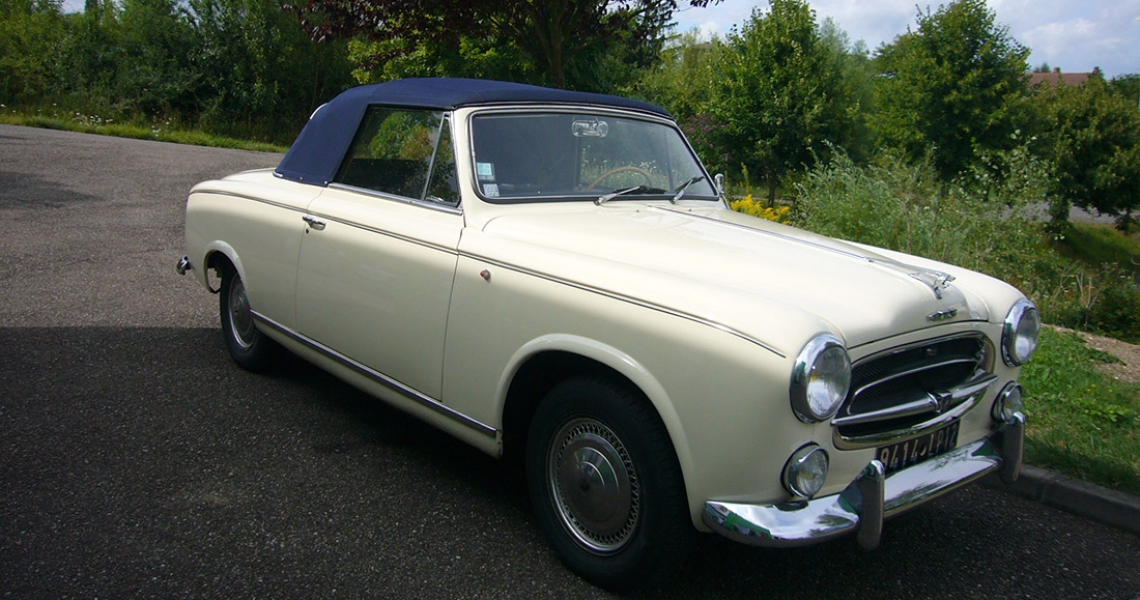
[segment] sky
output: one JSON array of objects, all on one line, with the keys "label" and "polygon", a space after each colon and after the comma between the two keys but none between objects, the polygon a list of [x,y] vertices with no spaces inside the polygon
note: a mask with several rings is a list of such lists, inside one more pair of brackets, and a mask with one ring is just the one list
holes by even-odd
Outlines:
[{"label": "sky", "polygon": [[[1032,68],[1046,63],[1065,72],[1090,72],[1097,66],[1109,78],[1125,74],[1140,73],[1140,0],[987,0],[988,7],[995,12],[997,23],[1008,27],[1012,37],[1032,51],[1028,61]],[[830,16],[853,43],[862,39],[872,51],[907,31],[908,26],[916,29],[918,9],[936,11],[943,2],[915,0],[808,0],[819,22]],[[768,0],[723,0],[719,4],[703,9],[690,8],[685,0],[680,1],[681,8],[675,14],[679,32],[697,28],[706,36],[727,34],[748,20],[754,8],[768,9]]]}]

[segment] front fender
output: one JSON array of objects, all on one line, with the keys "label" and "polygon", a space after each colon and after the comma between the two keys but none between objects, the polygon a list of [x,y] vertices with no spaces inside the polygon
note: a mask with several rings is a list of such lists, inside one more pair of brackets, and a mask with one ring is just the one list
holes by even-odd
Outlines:
[{"label": "front fender", "polygon": [[534,339],[520,347],[511,358],[499,381],[496,394],[496,414],[503,415],[511,386],[522,367],[535,356],[550,352],[562,352],[582,357],[609,368],[627,379],[647,397],[662,420],[669,434],[683,472],[687,473],[693,468],[693,460],[688,437],[673,401],[659,379],[643,364],[627,353],[611,345],[585,337],[567,334],[548,334]]}]

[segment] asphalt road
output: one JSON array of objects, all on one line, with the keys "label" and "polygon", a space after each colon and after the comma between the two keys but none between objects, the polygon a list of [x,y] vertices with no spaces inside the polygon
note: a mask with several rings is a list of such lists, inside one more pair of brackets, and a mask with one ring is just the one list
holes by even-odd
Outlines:
[{"label": "asphalt road", "polygon": [[[280,156],[0,126],[0,596],[16,598],[611,598],[565,570],[539,537],[519,478],[498,462],[357,392],[296,359],[266,375],[248,375],[228,361],[216,321],[217,299],[172,269],[182,250],[182,203],[192,183],[238,170],[275,165]],[[749,549],[713,536],[702,536],[685,568],[667,588],[642,592],[634,597],[819,599],[968,598],[1140,599],[1140,538],[1002,492],[974,486],[888,522],[880,549],[865,553],[851,538],[811,548],[780,551]]]}]

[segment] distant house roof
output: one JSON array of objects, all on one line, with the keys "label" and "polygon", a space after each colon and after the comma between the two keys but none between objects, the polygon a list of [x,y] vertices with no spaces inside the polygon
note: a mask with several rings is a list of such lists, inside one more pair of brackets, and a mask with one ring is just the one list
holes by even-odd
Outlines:
[{"label": "distant house roof", "polygon": [[332,180],[369,104],[441,110],[449,110],[466,106],[506,104],[559,104],[616,107],[669,116],[668,112],[658,106],[637,100],[606,95],[553,89],[514,83],[466,79],[426,78],[400,80],[349,89],[336,97],[316,111],[276,170],[277,174],[287,179],[324,186]]},{"label": "distant house roof", "polygon": [[1068,86],[1080,86],[1087,82],[1092,75],[1099,72],[1098,68],[1092,73],[1062,73],[1060,68],[1056,68],[1051,72],[1030,74],[1028,78],[1028,84],[1030,88],[1043,84],[1054,88],[1063,83]]}]

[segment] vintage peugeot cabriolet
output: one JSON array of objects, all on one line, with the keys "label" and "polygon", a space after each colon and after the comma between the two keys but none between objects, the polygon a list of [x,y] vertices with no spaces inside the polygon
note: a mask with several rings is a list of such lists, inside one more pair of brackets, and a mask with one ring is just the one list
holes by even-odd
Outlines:
[{"label": "vintage peugeot cabriolet", "polygon": [[543,534],[570,568],[599,585],[624,588],[661,575],[682,561],[694,531],[715,532],[746,544],[774,547],[803,545],[852,534],[868,549],[877,546],[885,519],[994,471],[1011,481],[1020,470],[1024,433],[1018,370],[1034,354],[1040,322],[1038,311],[1017,289],[986,276],[925,259],[826,238],[729,210],[722,191],[665,110],[641,101],[488,81],[421,79],[354,88],[319,108],[278,167],[201,183],[191,191],[186,210],[187,255],[178,265],[220,296],[221,327],[230,354],[240,366],[256,372],[282,347],[490,454],[519,456]]}]

